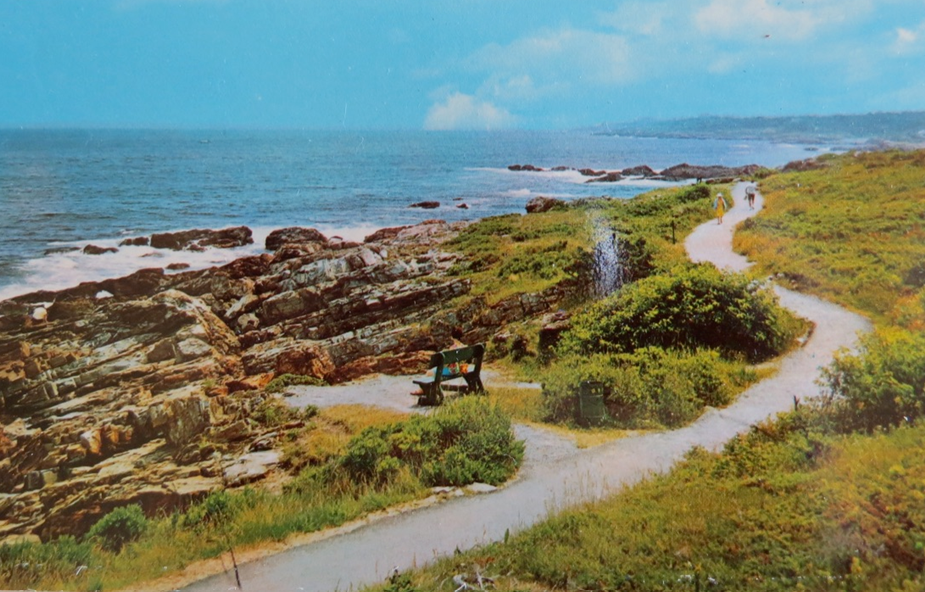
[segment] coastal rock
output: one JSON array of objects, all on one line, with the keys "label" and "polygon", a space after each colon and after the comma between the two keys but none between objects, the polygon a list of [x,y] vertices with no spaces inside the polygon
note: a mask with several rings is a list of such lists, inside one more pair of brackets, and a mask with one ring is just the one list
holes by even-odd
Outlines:
[{"label": "coastal rock", "polygon": [[204,229],[195,229],[169,233],[161,233],[153,234],[150,239],[150,246],[160,249],[183,250],[200,250],[206,247],[225,248],[233,248],[253,243],[252,231],[244,226],[216,230]]},{"label": "coastal rock", "polygon": [[587,180],[586,183],[593,183],[616,182],[622,180],[623,176],[618,172],[610,172],[605,175]]},{"label": "coastal rock", "polygon": [[620,172],[625,176],[630,176],[648,178],[656,176],[657,173],[647,165],[638,165],[640,166],[631,167],[624,169]]},{"label": "coastal rock", "polygon": [[329,240],[322,233],[313,228],[289,227],[272,231],[267,237],[265,241],[265,248],[269,251],[275,251],[286,244],[317,243],[325,243]]},{"label": "coastal rock", "polygon": [[423,201],[419,202],[413,203],[408,206],[410,208],[435,209],[440,207],[440,202],[436,201]]},{"label": "coastal rock", "polygon": [[[82,533],[114,507],[138,502],[149,514],[182,506],[220,487],[222,474],[231,466],[256,466],[234,459],[281,445],[275,435],[258,427],[251,415],[270,395],[263,390],[272,378],[285,374],[312,376],[335,383],[376,373],[411,374],[422,372],[432,352],[450,344],[450,328],[464,321],[466,341],[486,341],[506,323],[523,321],[551,311],[581,288],[566,282],[540,294],[512,296],[489,306],[484,298],[463,298],[471,289],[470,280],[447,273],[462,257],[443,246],[469,224],[429,219],[421,224],[379,230],[360,244],[337,239],[296,243],[293,233],[282,239],[274,252],[242,258],[222,267],[166,274],[162,269],[144,269],[126,277],[85,284],[57,292],[37,292],[0,303],[0,403],[4,416],[16,418],[0,429],[0,539],[12,533],[47,537]],[[273,470],[273,461],[260,468],[238,468],[226,476],[242,484]],[[27,318],[40,306],[48,312],[43,322]],[[96,298],[104,290],[114,297]]]},{"label": "coastal rock", "polygon": [[581,175],[591,177],[598,177],[607,174],[607,171],[602,170],[598,170],[587,168],[583,168],[578,171]]},{"label": "coastal rock", "polygon": [[133,238],[129,238],[122,240],[119,244],[119,246],[148,246],[150,243],[150,237],[135,237]]},{"label": "coastal rock", "polygon": [[537,196],[528,201],[525,207],[528,214],[529,213],[540,213],[545,212],[557,207],[564,206],[565,202],[559,199],[542,196]]},{"label": "coastal rock", "polygon": [[91,244],[87,244],[82,250],[83,253],[87,255],[100,255],[110,253],[114,253],[118,252],[118,248],[114,247],[102,247]]},{"label": "coastal rock", "polygon": [[814,158],[804,159],[805,160],[792,161],[784,165],[781,169],[782,172],[799,172],[815,170],[825,168],[829,165],[823,162],[820,162]]},{"label": "coastal rock", "polygon": [[535,166],[531,164],[523,164],[525,165],[517,164],[507,166],[508,170],[517,172],[521,171],[536,172],[542,172],[544,169]]},{"label": "coastal rock", "polygon": [[686,163],[682,163],[663,170],[658,176],[659,179],[670,181],[681,181],[691,179],[735,178],[735,177],[752,175],[761,168],[757,165],[748,165],[741,167],[727,167],[718,165],[706,166],[690,165]]},{"label": "coastal rock", "polygon": [[387,241],[394,238],[402,231],[412,226],[399,226],[397,227],[389,227],[380,229],[369,235],[364,238],[364,243]]}]

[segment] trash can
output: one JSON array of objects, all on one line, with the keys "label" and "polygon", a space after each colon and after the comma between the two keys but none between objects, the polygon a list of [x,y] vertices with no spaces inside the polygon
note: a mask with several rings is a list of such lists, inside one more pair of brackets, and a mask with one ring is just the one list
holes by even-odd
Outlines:
[{"label": "trash can", "polygon": [[604,391],[604,384],[598,381],[583,381],[580,385],[580,389],[578,405],[578,419],[579,424],[587,426],[593,426],[600,425],[604,420],[606,413],[603,399]]}]

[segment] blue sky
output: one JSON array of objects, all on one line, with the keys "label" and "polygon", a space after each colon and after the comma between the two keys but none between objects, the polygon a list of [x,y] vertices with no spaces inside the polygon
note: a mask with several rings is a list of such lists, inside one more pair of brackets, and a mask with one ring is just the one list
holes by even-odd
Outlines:
[{"label": "blue sky", "polygon": [[0,126],[121,126],[459,129],[568,128],[646,118],[664,119],[705,114],[735,116],[854,113],[925,110],[925,0],[673,0],[667,1],[383,0],[0,0]]}]

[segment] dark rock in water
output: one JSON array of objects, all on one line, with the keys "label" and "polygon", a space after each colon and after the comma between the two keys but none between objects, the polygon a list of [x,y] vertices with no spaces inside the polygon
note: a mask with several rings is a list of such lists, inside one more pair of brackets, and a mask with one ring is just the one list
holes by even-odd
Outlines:
[{"label": "dark rock in water", "polygon": [[135,237],[122,240],[119,244],[119,246],[147,246],[151,243],[149,237]]},{"label": "dark rock in water", "polygon": [[420,202],[414,203],[408,206],[410,208],[435,209],[440,207],[440,202],[436,201],[424,201]]},{"label": "dark rock in water", "polygon": [[244,226],[217,230],[205,229],[195,229],[170,233],[159,233],[151,235],[150,246],[160,248],[175,250],[202,250],[207,247],[224,248],[233,248],[253,243],[252,231]]},{"label": "dark rock in water", "polygon": [[290,227],[272,231],[267,237],[265,244],[265,248],[270,251],[275,251],[285,244],[314,243],[325,243],[329,240],[323,234],[314,228]]},{"label": "dark rock in water", "polygon": [[115,253],[119,250],[115,247],[101,247],[96,245],[88,244],[82,250],[83,253],[89,255],[100,255],[108,253]]},{"label": "dark rock in water", "polygon": [[526,205],[526,211],[529,213],[540,213],[548,211],[556,207],[563,206],[565,202],[561,200],[543,196],[538,196],[528,201]]},{"label": "dark rock in water", "polygon": [[69,252],[79,251],[81,249],[78,247],[58,247],[45,250],[44,253],[45,256],[56,254],[68,253]]},{"label": "dark rock in water", "polygon": [[600,177],[590,179],[586,181],[586,183],[607,182],[616,182],[622,180],[623,176],[618,172],[610,172],[605,175]]},{"label": "dark rock in water", "polygon": [[469,208],[468,204],[464,203],[462,203],[455,206],[459,209],[469,209]]},{"label": "dark rock in water", "polygon": [[594,177],[598,177],[606,174],[608,171],[589,169],[591,168],[583,168],[579,169],[579,173],[585,176]]},{"label": "dark rock in water", "polygon": [[181,262],[176,263],[172,263],[166,266],[166,269],[172,271],[177,271],[186,269],[190,268],[190,264]]},{"label": "dark rock in water", "polygon": [[564,166],[560,165],[560,166],[553,167],[551,170],[555,172],[562,172],[572,170],[572,167]]},{"label": "dark rock in water", "polygon": [[523,165],[517,164],[507,166],[509,171],[519,171],[538,172],[542,172],[544,169],[535,166],[531,164],[525,164]]},{"label": "dark rock in water", "polygon": [[640,176],[646,178],[656,176],[656,172],[651,168],[647,165],[640,165],[638,166],[632,167],[624,169],[621,171],[624,176]]}]

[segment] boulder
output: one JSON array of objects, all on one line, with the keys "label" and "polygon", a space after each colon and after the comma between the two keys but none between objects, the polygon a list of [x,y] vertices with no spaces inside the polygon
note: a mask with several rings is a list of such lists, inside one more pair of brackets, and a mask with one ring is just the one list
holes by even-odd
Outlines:
[{"label": "boulder", "polygon": [[523,164],[525,165],[517,164],[507,166],[508,170],[517,172],[521,171],[534,172],[542,172],[544,169],[535,166],[531,164]]},{"label": "boulder", "polygon": [[609,172],[602,176],[590,179],[586,181],[586,183],[607,182],[616,182],[622,180],[623,176],[618,172]]},{"label": "boulder", "polygon": [[526,205],[526,209],[527,213],[540,213],[545,212],[557,207],[563,206],[565,202],[559,199],[542,196],[537,196],[528,201]]},{"label": "boulder", "polygon": [[169,233],[157,233],[152,235],[150,239],[150,245],[155,248],[177,250],[200,250],[206,247],[225,248],[237,247],[253,243],[252,231],[244,226],[216,230],[208,229],[195,229]]},{"label": "boulder", "polygon": [[621,170],[622,175],[627,176],[641,177],[648,178],[656,176],[656,172],[647,165],[638,165],[640,166],[631,167]]},{"label": "boulder", "polygon": [[440,207],[440,202],[436,201],[423,201],[419,202],[413,203],[408,206],[410,208],[435,209]]},{"label": "boulder", "polygon": [[128,238],[123,240],[119,243],[119,246],[147,246],[151,243],[149,237],[136,237],[132,238]]},{"label": "boulder", "polygon": [[598,177],[607,174],[607,171],[602,170],[598,170],[587,168],[579,169],[579,173],[584,176],[593,177]]},{"label": "boulder", "polygon": [[289,227],[272,231],[267,237],[265,243],[265,248],[270,251],[275,251],[286,244],[315,243],[325,243],[329,240],[322,233],[313,228]]},{"label": "boulder", "polygon": [[82,250],[83,253],[87,255],[100,255],[110,253],[114,253],[118,252],[118,248],[114,247],[101,247],[96,245],[88,244]]},{"label": "boulder", "polygon": [[410,226],[399,226],[397,227],[389,227],[380,229],[369,235],[364,238],[364,243],[377,242],[393,239],[404,229],[410,228]]}]

